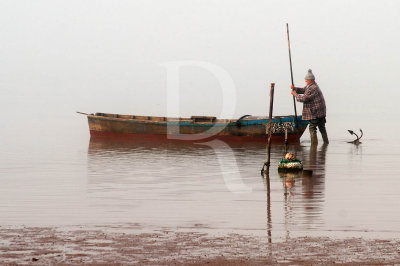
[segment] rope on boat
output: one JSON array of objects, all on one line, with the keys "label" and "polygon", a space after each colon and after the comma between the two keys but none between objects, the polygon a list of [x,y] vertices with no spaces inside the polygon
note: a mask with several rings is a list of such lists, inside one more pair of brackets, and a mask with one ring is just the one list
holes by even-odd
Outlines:
[{"label": "rope on boat", "polygon": [[250,116],[252,115],[244,115],[242,116],[237,120],[231,123],[234,124],[238,127],[240,128],[242,125],[240,121]]}]

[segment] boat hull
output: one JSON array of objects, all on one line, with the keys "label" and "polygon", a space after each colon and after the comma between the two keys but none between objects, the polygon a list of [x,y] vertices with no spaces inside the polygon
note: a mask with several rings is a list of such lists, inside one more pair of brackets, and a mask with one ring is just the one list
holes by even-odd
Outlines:
[{"label": "boat hull", "polygon": [[[98,114],[87,116],[91,135],[94,138],[136,138],[166,140],[187,140],[198,141],[214,139],[218,139],[232,141],[266,141],[267,137],[266,129],[268,123],[268,119],[261,117],[249,117],[239,120],[218,119],[207,117],[203,119],[190,118],[176,118],[132,116],[124,115],[96,113]],[[281,116],[272,118],[272,136],[271,138],[273,142],[284,142],[285,138],[285,128],[287,128],[287,134],[288,142],[294,143],[298,143],[309,121],[301,121],[301,116],[297,117],[297,123],[294,116]],[[208,122],[206,118],[210,118]]]}]

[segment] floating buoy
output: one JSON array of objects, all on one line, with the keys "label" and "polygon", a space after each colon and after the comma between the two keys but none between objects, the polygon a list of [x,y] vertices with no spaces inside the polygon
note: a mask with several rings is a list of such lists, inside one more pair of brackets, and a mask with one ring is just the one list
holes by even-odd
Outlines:
[{"label": "floating buoy", "polygon": [[287,172],[293,172],[300,171],[304,168],[303,167],[302,161],[295,158],[294,154],[288,152],[280,162],[278,166],[278,171]]}]

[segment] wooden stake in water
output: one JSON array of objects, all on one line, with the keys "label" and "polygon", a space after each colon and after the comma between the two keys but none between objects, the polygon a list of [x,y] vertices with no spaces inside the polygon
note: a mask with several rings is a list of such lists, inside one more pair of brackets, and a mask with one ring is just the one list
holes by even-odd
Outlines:
[{"label": "wooden stake in water", "polygon": [[272,119],[273,109],[274,93],[274,89],[275,83],[271,83],[270,94],[270,105],[269,112],[268,131],[268,141],[267,160],[266,165],[269,169],[270,163],[270,158],[271,144],[271,140],[272,132],[271,134],[272,128]]}]

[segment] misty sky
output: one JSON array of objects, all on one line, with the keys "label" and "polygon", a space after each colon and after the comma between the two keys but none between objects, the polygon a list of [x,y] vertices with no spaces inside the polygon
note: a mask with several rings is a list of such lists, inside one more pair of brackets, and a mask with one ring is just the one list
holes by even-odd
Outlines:
[{"label": "misty sky", "polygon": [[[293,114],[293,105],[289,89],[290,77],[285,23],[289,22],[290,28],[295,85],[302,86],[308,68],[312,68],[327,101],[329,119],[345,114],[388,114],[396,112],[400,94],[397,77],[400,70],[400,21],[399,17],[400,1],[234,1],[178,0],[158,1],[40,1],[0,0],[0,111],[8,116],[42,116],[49,113],[53,119],[73,117],[75,111],[155,115],[166,115],[166,68],[161,64],[171,61],[189,60],[209,62],[227,70],[236,85],[237,101],[234,118],[246,114],[267,115],[269,83],[276,82],[275,114]],[[189,67],[182,70],[181,89],[181,115],[220,115],[222,91],[215,77],[204,69]]]}]

